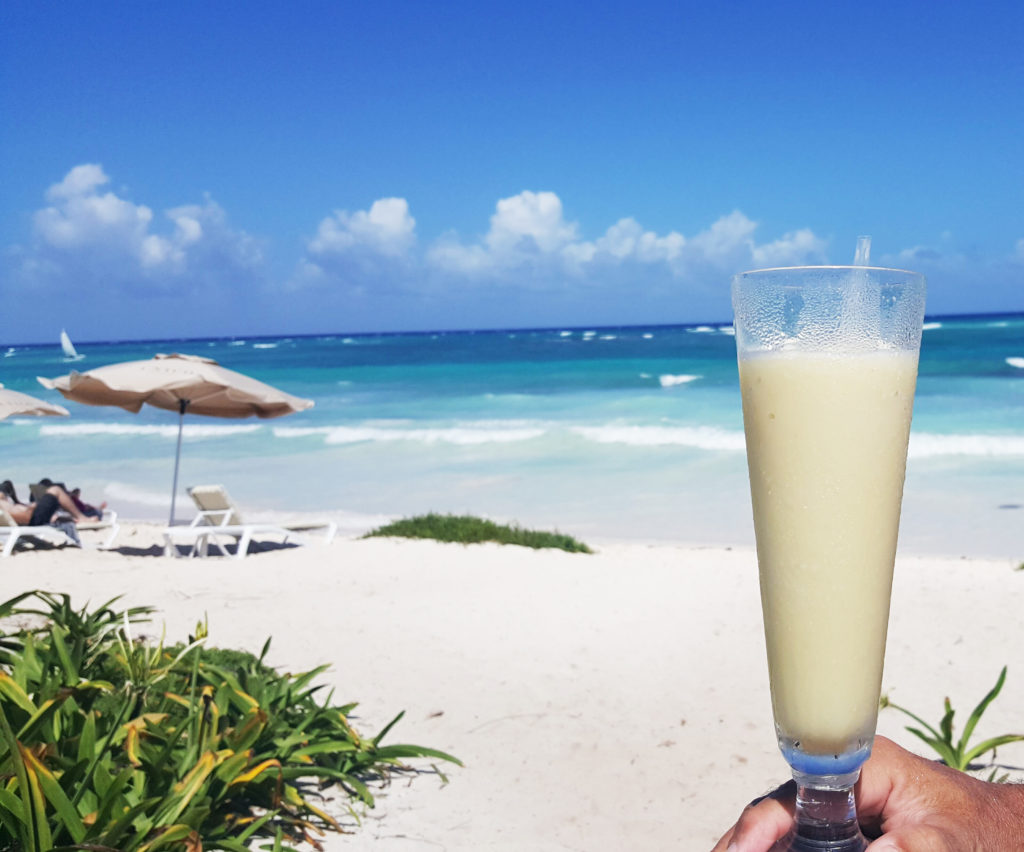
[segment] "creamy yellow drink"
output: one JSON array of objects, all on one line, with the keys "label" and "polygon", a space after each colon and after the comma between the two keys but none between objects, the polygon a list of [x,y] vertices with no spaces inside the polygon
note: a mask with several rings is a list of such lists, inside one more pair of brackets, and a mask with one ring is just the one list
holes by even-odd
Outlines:
[{"label": "creamy yellow drink", "polygon": [[917,351],[880,351],[853,353],[775,352],[740,355],[739,368],[774,715],[781,741],[808,755],[837,756],[869,748],[875,727],[887,628],[890,595],[917,367]]}]

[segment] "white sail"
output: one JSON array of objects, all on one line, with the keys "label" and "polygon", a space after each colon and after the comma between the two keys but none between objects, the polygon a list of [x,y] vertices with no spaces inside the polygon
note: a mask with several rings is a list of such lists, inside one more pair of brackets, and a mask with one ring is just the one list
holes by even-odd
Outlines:
[{"label": "white sail", "polygon": [[71,360],[78,360],[85,356],[83,356],[78,354],[65,330],[63,328],[60,335],[61,345],[65,358]]}]

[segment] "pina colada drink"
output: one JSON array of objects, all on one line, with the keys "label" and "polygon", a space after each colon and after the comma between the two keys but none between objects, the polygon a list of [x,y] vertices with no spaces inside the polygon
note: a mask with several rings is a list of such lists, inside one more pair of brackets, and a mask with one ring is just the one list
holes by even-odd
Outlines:
[{"label": "pina colada drink", "polygon": [[882,350],[866,351],[783,351],[740,354],[739,367],[773,706],[780,742],[790,764],[804,772],[827,774],[848,772],[859,766],[870,749],[876,721],[917,364],[917,351]]},{"label": "pina colada drink", "polygon": [[859,826],[853,789],[874,737],[925,296],[925,277],[911,271],[868,267],[865,240],[858,248],[858,265],[850,267],[791,267],[740,272],[732,281],[734,319],[773,708],[779,744],[797,785],[792,827],[770,852],[866,852],[868,843]]}]

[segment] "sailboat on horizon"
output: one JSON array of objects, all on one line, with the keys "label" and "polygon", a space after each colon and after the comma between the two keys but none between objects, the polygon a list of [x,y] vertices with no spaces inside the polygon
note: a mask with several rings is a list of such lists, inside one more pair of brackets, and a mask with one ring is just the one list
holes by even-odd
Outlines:
[{"label": "sailboat on horizon", "polygon": [[85,356],[78,353],[75,348],[66,332],[63,328],[60,334],[60,341],[65,361],[75,361],[83,359]]}]

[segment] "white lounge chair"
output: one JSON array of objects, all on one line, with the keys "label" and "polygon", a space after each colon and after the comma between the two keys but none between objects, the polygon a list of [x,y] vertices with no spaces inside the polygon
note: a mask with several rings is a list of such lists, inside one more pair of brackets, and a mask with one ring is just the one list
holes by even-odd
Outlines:
[{"label": "white lounge chair", "polygon": [[58,527],[48,525],[24,526],[17,524],[5,507],[0,507],[0,542],[2,546],[0,557],[6,557],[10,555],[19,541],[23,539],[33,539],[45,541],[54,545],[78,545],[68,534]]},{"label": "white lounge chair", "polygon": [[111,548],[120,528],[116,511],[104,509],[100,519],[94,519],[77,523],[76,527],[79,532],[88,531],[108,531],[101,543],[96,548],[106,550]]},{"label": "white lounge chair", "polygon": [[[211,541],[223,556],[232,555],[236,558],[244,558],[254,536],[267,537],[280,537],[283,543],[317,530],[323,530],[322,542],[326,544],[333,540],[338,526],[332,521],[322,521],[291,523],[260,523],[244,522],[239,511],[222,485],[205,485],[190,488],[189,493],[197,507],[197,515],[188,526],[168,527],[164,529],[165,552],[170,555],[181,556],[179,544],[192,544],[192,556],[207,557]],[[220,542],[224,538],[234,539],[236,546],[234,554],[230,555]]]},{"label": "white lounge chair", "polygon": [[[108,531],[101,544],[97,545],[97,549],[110,549],[120,529],[116,511],[104,509],[100,518],[76,523],[77,531]],[[29,486],[33,501],[38,500],[48,487],[40,483],[36,483]],[[65,510],[59,509],[60,513]]]}]

